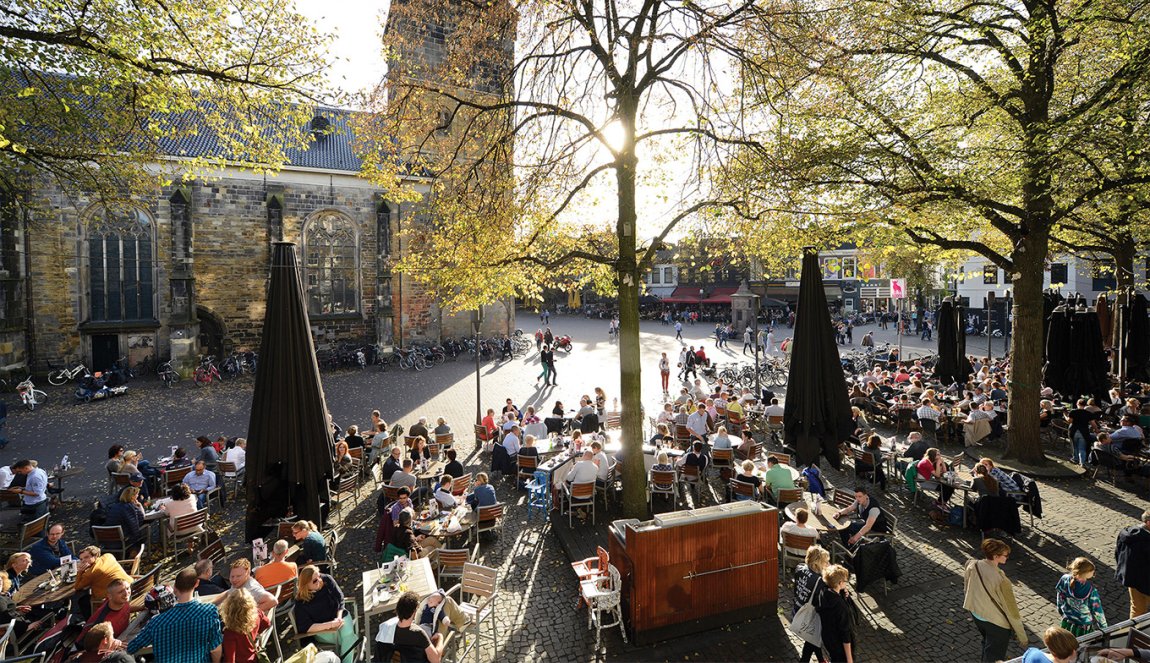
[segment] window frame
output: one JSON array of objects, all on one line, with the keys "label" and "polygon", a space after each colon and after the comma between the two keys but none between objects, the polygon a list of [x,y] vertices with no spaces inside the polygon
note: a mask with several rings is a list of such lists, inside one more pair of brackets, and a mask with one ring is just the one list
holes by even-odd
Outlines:
[{"label": "window frame", "polygon": [[[323,209],[308,215],[301,228],[301,243],[303,250],[303,258],[301,262],[302,278],[310,317],[320,319],[360,317],[364,309],[362,282],[362,234],[360,226],[351,216],[341,210],[331,209]],[[343,223],[350,230],[353,265],[349,268],[335,267],[330,264],[333,257],[330,251],[332,245],[328,242],[327,266],[312,266],[312,254],[317,248],[312,235],[317,225],[329,221]],[[334,285],[331,286],[331,300],[324,301],[318,274],[316,285],[312,284],[312,277],[318,270],[349,270],[353,273],[352,284],[352,296],[353,308],[346,308],[347,288],[345,283],[344,309],[335,312]],[[319,310],[313,310],[313,293],[319,287]],[[325,305],[330,305],[333,310],[324,312]],[[329,276],[328,280],[335,283]]]},{"label": "window frame", "polygon": [[[111,210],[104,204],[95,204],[85,212],[83,227],[83,278],[86,285],[84,289],[85,325],[100,327],[148,327],[158,325],[157,285],[158,281],[158,247],[157,224],[151,212],[137,205],[127,204]],[[131,261],[134,265],[135,282],[122,278],[128,271],[125,248],[134,243]],[[126,218],[130,214],[142,229],[127,233],[128,228]],[[130,315],[130,296],[135,298],[135,316]],[[109,237],[116,237],[114,256],[110,251]],[[108,284],[118,282],[119,293],[111,293]],[[114,273],[109,270],[110,259],[118,262]],[[97,246],[101,260],[99,266],[95,262]],[[149,252],[146,258],[141,258],[143,245]],[[118,315],[109,315],[111,308],[119,308]],[[109,218],[110,213],[122,215],[119,219]],[[134,288],[134,296],[128,293]]]}]

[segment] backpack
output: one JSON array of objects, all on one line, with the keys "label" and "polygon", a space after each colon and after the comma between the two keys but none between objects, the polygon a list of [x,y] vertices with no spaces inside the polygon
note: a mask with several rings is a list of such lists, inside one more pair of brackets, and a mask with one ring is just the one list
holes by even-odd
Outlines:
[{"label": "backpack", "polygon": [[803,470],[802,475],[807,480],[809,488],[809,492],[825,497],[825,488],[821,479],[821,474],[817,468],[813,467],[809,467]]}]

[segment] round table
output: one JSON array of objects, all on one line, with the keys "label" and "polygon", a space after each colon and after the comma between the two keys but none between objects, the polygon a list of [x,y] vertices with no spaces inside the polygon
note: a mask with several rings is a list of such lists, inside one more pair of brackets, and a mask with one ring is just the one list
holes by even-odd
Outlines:
[{"label": "round table", "polygon": [[[47,572],[23,582],[21,587],[12,597],[13,602],[19,605],[40,605],[56,603],[68,600],[75,594],[74,582],[61,582],[57,587],[53,588],[48,585],[52,575]],[[58,573],[56,578],[60,578]]]},{"label": "round table", "polygon": [[821,533],[844,530],[850,525],[850,521],[846,519],[840,521],[834,517],[838,509],[832,504],[824,500],[820,501],[819,509],[816,513],[810,505],[809,498],[803,501],[790,503],[785,508],[785,513],[790,520],[795,521],[798,508],[805,508],[812,513],[805,525],[812,528]]}]

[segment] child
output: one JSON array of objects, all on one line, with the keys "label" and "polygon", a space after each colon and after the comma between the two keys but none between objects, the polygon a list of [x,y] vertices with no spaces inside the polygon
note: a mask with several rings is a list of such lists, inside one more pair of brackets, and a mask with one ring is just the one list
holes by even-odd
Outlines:
[{"label": "child", "polygon": [[1105,629],[1107,625],[1098,591],[1091,581],[1096,569],[1091,561],[1084,557],[1078,557],[1071,562],[1068,568],[1068,573],[1062,576],[1056,586],[1056,605],[1062,618],[1060,626],[1078,637],[1097,630]]}]

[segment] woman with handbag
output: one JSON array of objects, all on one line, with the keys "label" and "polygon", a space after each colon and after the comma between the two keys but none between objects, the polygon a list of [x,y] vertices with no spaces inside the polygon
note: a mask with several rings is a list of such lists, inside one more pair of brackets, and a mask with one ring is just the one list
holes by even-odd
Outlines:
[{"label": "woman with handbag", "polygon": [[241,587],[229,592],[219,607],[221,619],[223,623],[223,652],[222,661],[226,663],[260,663],[270,660],[265,653],[262,657],[257,644],[260,633],[270,627],[270,620],[257,607],[254,598],[248,590]]},{"label": "woman with handbag", "polygon": [[830,565],[822,572],[822,585],[817,593],[811,598],[820,619],[821,629],[822,649],[827,661],[831,663],[854,663],[854,617],[852,613],[856,608],[847,591],[849,572],[845,567],[838,565]]},{"label": "woman with handbag", "polygon": [[[822,585],[822,573],[828,565],[830,557],[828,551],[816,544],[807,549],[804,563],[796,566],[794,581],[794,597],[791,616],[792,623],[800,609],[813,610],[811,599]],[[825,659],[820,646],[810,642],[804,641],[804,645],[800,658],[800,663],[807,663],[813,653],[819,663],[824,663]]]},{"label": "woman with handbag", "polygon": [[969,561],[966,566],[964,577],[965,594],[963,608],[970,611],[978,630],[982,636],[981,662],[990,663],[1007,658],[1006,653],[1012,631],[1022,645],[1028,641],[1010,582],[999,567],[1009,556],[1011,549],[1007,544],[997,539],[987,538],[982,542],[981,550],[985,559]]}]

